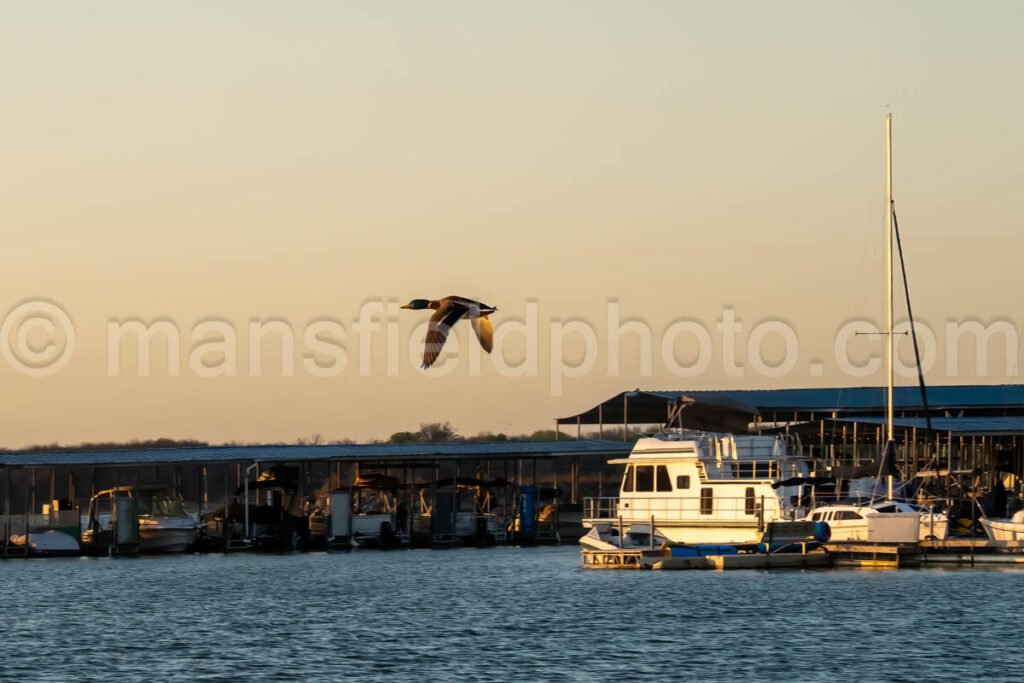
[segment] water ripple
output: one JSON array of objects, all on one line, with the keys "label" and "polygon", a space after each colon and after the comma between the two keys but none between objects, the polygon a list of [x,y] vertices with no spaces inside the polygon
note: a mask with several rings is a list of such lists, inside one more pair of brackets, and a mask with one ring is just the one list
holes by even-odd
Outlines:
[{"label": "water ripple", "polygon": [[850,679],[900,681],[1019,680],[1024,658],[1017,645],[1018,604],[1015,597],[1024,583],[1024,572],[990,570],[871,572],[846,571],[610,572],[582,570],[576,548],[500,549],[486,550],[375,552],[281,556],[190,556],[129,560],[14,560],[0,563],[0,608],[3,612],[0,663],[1,680],[289,681],[318,679],[495,681],[665,679],[713,681],[833,681]]}]

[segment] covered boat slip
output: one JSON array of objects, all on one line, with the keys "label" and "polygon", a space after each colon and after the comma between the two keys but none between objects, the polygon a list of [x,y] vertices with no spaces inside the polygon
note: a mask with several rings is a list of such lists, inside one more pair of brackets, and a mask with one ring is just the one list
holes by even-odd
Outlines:
[{"label": "covered boat slip", "polygon": [[628,454],[629,446],[618,442],[541,442],[440,443],[301,446],[238,446],[135,450],[32,452],[0,452],[0,526],[5,557],[25,554],[11,539],[28,530],[37,531],[66,527],[80,532],[79,515],[84,515],[91,497],[99,491],[120,486],[147,488],[161,487],[183,497],[190,513],[200,517],[218,509],[226,509],[249,484],[286,472],[295,499],[305,501],[334,488],[353,485],[362,475],[377,474],[393,478],[410,491],[450,481],[457,487],[470,477],[505,482],[493,501],[496,506],[511,512],[523,487],[560,493],[563,502],[573,502],[579,494],[580,472],[601,467],[590,463]]},{"label": "covered boat slip", "polygon": [[[655,432],[665,427],[735,433],[753,432],[797,434],[807,455],[820,465],[837,471],[844,478],[875,473],[884,445],[885,387],[845,388],[697,391],[628,391],[616,395],[580,413],[557,419],[557,426],[579,436],[596,426],[599,435],[612,432],[631,441],[639,434]],[[896,467],[908,479],[930,479],[946,498],[960,495],[964,487],[986,489],[1009,474],[1008,487],[1024,487],[1024,385],[968,385],[960,386],[932,386],[927,389],[928,410],[924,405],[918,386],[894,388],[895,431],[897,451]]]}]

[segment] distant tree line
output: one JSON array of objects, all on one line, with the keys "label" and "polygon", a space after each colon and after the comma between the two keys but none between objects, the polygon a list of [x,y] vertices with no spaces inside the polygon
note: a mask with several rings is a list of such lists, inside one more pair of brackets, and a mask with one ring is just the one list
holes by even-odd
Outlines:
[{"label": "distant tree line", "polygon": [[538,430],[529,434],[517,434],[511,435],[486,431],[470,436],[465,436],[458,434],[457,429],[447,422],[422,423],[417,431],[402,431],[393,433],[386,442],[390,444],[429,443],[462,443],[520,441],[544,441],[555,440],[556,434],[555,430]]},{"label": "distant tree line", "polygon": [[[174,448],[185,448],[209,446],[209,442],[191,439],[182,440],[166,438],[159,438],[146,440],[133,440],[125,442],[85,442],[74,445],[62,445],[58,443],[32,445],[18,450],[20,452],[51,452],[56,451],[67,452],[103,450],[144,450]],[[12,449],[0,449],[0,452],[12,452]]]},{"label": "distant tree line", "polygon": [[[433,443],[525,442],[534,441],[551,441],[556,440],[556,430],[542,428],[531,433],[511,434],[484,431],[468,436],[460,435],[455,427],[449,422],[421,423],[418,430],[394,432],[386,441],[376,440],[371,443],[404,444]],[[123,442],[86,442],[74,445],[62,445],[58,443],[33,445],[17,450],[31,452],[66,452],[108,450],[141,450],[204,447],[214,445],[234,446],[253,445],[288,445],[283,443],[275,444],[247,444],[239,442],[230,442],[223,444],[211,444],[205,440],[158,438],[146,440],[134,440]],[[340,445],[357,443],[351,439],[329,440],[320,433],[314,433],[309,436],[296,439],[294,445]],[[608,427],[601,432],[591,431],[582,433],[582,438],[587,439],[623,440],[623,429]],[[575,435],[560,433],[557,438],[564,440],[575,440]],[[631,430],[627,437],[632,440],[642,435]],[[10,452],[13,450],[0,448],[0,452]]]}]

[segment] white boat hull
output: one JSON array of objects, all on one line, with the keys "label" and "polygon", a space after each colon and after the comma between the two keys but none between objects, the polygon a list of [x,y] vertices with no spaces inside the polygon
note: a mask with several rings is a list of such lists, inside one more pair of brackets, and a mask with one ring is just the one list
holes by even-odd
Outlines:
[{"label": "white boat hull", "polygon": [[831,533],[830,542],[853,542],[914,544],[921,539],[921,516],[916,513],[888,513],[875,515],[848,525],[842,522],[828,521]]},{"label": "white boat hull", "polygon": [[71,556],[79,554],[80,550],[79,544],[71,535],[55,530],[48,530],[44,531],[31,531],[26,538],[26,534],[15,534],[10,536],[9,541],[12,546],[26,546],[27,539],[27,551],[30,555],[41,556]]},{"label": "white boat hull", "polygon": [[[763,532],[758,526],[756,519],[749,522],[735,521],[710,521],[655,519],[657,532],[673,543],[694,544],[718,544],[729,545],[755,543],[760,542]],[[596,527],[602,535],[606,535],[612,527],[617,526],[617,520],[586,520],[585,527]],[[632,527],[645,524],[649,525],[650,519],[642,520],[623,520],[623,525],[626,532]]]},{"label": "white boat hull", "polygon": [[981,518],[981,522],[990,540],[996,543],[1003,543],[1024,541],[1024,523],[1020,522],[1015,522],[1009,519],[1001,518]]},{"label": "white boat hull", "polygon": [[943,540],[947,538],[949,522],[947,515],[933,513],[929,515],[927,514],[921,516],[919,527],[919,540]]},{"label": "white boat hull", "polygon": [[190,526],[174,526],[170,527],[158,526],[140,526],[139,533],[139,551],[143,553],[177,553],[186,552],[196,542],[197,530],[194,524]]},{"label": "white boat hull", "polygon": [[597,551],[607,551],[623,549],[654,549],[659,548],[670,540],[662,534],[660,529],[655,529],[653,544],[650,535],[650,524],[645,525],[635,525],[626,531],[624,537],[619,537],[617,528],[608,528],[602,532],[598,526],[591,527],[588,533],[579,538],[579,544],[584,550]]}]

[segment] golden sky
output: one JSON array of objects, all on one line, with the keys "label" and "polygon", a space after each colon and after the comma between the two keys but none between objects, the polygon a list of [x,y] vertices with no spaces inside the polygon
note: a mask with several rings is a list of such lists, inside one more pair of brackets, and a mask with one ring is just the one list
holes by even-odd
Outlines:
[{"label": "golden sky", "polygon": [[[1023,4],[1011,2],[827,3],[570,2],[548,3],[123,2],[27,4],[0,4],[0,204],[0,316],[24,302],[51,301],[75,324],[75,346],[65,366],[44,377],[28,376],[0,358],[0,446],[166,436],[224,441],[288,441],[317,432],[329,438],[377,439],[426,421],[449,420],[463,431],[532,431],[627,388],[736,388],[880,383],[884,377],[848,378],[832,362],[833,337],[843,323],[864,317],[883,324],[884,114],[894,112],[896,202],[906,242],[916,315],[940,333],[948,321],[1004,321],[1024,329],[1020,187],[1024,186]],[[386,331],[370,333],[367,373],[358,372],[364,352],[352,327],[364,303],[439,297],[457,293],[499,306],[495,324],[523,318],[531,301],[540,323],[536,374],[510,377],[486,359],[424,374],[408,360],[407,338],[425,314],[399,311],[400,368],[388,374]],[[784,377],[769,377],[746,366],[742,377],[725,372],[715,326],[727,308],[748,327],[765,320],[786,322],[799,337],[800,359]],[[159,362],[150,376],[138,376],[132,348],[115,376],[108,367],[109,322],[169,320],[181,330],[181,371],[174,376]],[[552,389],[550,324],[585,320],[598,331],[595,368]],[[695,377],[675,377],[663,364],[658,335],[681,319],[710,329],[716,357]],[[239,333],[236,376],[201,377],[190,368],[191,330],[202,321],[223,321]],[[348,368],[333,378],[303,372],[303,331],[316,320],[342,324]],[[296,335],[293,376],[282,375],[279,349],[270,344],[259,377],[250,372],[246,335],[251,320],[284,322]],[[651,372],[642,369],[636,337],[624,337],[618,374],[607,372],[606,309],[615,300],[622,317],[648,323],[655,338]],[[1005,353],[994,353],[984,378],[970,362],[958,362],[951,377],[940,341],[932,383],[1017,382]],[[581,337],[566,341],[568,362],[582,359]],[[854,342],[858,363],[874,352],[867,338]],[[695,353],[680,336],[676,357],[683,363]],[[32,349],[45,348],[45,329],[26,337]],[[511,340],[509,358],[526,353],[524,344]],[[469,329],[456,329],[465,351]]]}]

